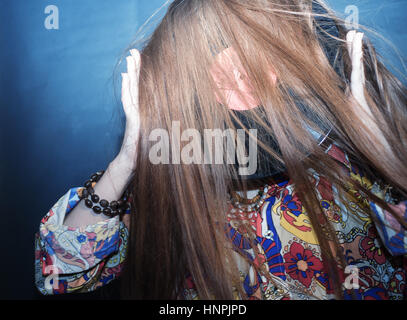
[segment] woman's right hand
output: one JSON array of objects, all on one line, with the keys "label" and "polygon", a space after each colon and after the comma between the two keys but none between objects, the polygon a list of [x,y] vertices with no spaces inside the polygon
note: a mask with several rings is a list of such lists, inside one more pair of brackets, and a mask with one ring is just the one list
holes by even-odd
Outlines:
[{"label": "woman's right hand", "polygon": [[134,49],[130,51],[131,55],[126,58],[127,62],[127,73],[122,73],[122,102],[124,111],[126,118],[126,127],[123,142],[118,157],[123,161],[128,162],[130,169],[133,169],[136,159],[137,154],[136,153],[140,132],[139,98],[139,81],[141,62],[141,57],[139,51]]}]

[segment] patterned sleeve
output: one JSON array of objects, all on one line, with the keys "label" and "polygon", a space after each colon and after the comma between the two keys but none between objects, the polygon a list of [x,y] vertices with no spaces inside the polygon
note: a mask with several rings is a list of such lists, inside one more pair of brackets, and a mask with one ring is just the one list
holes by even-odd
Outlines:
[{"label": "patterned sleeve", "polygon": [[123,221],[116,217],[82,228],[74,228],[63,225],[64,218],[80,201],[79,195],[84,188],[73,188],[68,191],[52,208],[41,221],[39,231],[35,235],[35,283],[38,290],[45,295],[89,292],[107,284],[119,276],[122,270],[127,246],[128,230]]},{"label": "patterned sleeve", "polygon": [[[407,255],[407,229],[401,224],[400,224],[394,216],[376,203],[372,201],[368,201],[372,214],[376,217],[375,222],[376,228],[383,244],[392,255],[396,256],[403,255]],[[402,221],[407,222],[407,200],[396,204],[389,191],[389,189],[385,190],[376,183],[372,183],[363,173],[362,171],[350,162],[346,154],[336,145],[332,144],[327,150],[327,153],[337,160],[344,164],[348,169],[352,179],[358,180],[361,184],[368,188],[371,192],[381,199],[385,200],[394,210],[401,219]]]},{"label": "patterned sleeve", "polygon": [[[399,223],[397,219],[390,213],[373,202],[370,202],[370,206],[373,213],[377,219],[376,226],[379,234],[385,246],[391,254],[395,256],[400,255],[407,255],[407,231],[405,227]],[[378,191],[382,193],[382,198],[387,200],[390,207],[392,207],[396,213],[403,221],[407,222],[407,201],[403,201],[397,204],[393,204],[391,199],[388,201],[388,195],[384,194],[383,196],[383,191]],[[375,194],[379,196],[381,194]]]}]

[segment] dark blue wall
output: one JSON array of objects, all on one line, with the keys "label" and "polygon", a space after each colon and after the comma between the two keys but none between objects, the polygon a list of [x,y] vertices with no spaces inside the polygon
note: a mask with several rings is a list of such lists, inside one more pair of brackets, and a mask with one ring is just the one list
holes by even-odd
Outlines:
[{"label": "dark blue wall", "polygon": [[[36,291],[33,285],[33,236],[47,211],[70,187],[82,185],[84,180],[94,171],[105,168],[118,151],[124,122],[122,111],[114,95],[112,78],[115,65],[133,38],[138,28],[165,0],[68,0],[0,0],[0,207],[2,235],[0,245],[2,257],[0,279],[0,298],[36,298]],[[359,4],[362,23],[374,27],[395,43],[403,54],[407,51],[405,20],[407,16],[407,1],[388,0],[384,2],[375,0],[359,2],[330,0],[331,4],[341,13],[348,4]],[[59,30],[48,30],[43,26],[46,15],[43,10],[49,5],[56,5],[59,9]],[[399,66],[398,62],[391,56],[392,62]]]}]

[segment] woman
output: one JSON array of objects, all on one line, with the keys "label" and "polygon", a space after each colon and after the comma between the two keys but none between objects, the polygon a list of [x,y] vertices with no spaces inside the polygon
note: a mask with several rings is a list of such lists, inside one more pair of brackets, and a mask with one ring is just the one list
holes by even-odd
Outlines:
[{"label": "woman", "polygon": [[[321,1],[295,0],[268,1],[264,0],[177,0],[172,3],[167,13],[140,53],[133,49],[127,60],[128,72],[123,74],[122,101],[127,118],[126,131],[121,151],[105,172],[97,173],[82,187],[69,190],[42,220],[36,239],[36,286],[44,294],[93,291],[117,278],[123,280],[123,297],[143,299],[234,299],[329,299],[333,298],[380,299],[404,299],[406,287],[406,204],[407,180],[407,134],[406,89],[379,61],[371,44],[362,40],[363,34],[353,31],[346,33],[342,23]],[[259,146],[257,170],[244,175],[232,161],[204,163],[194,156],[189,163],[174,161],[170,164],[157,160],[178,158],[176,150],[190,142],[190,151],[204,145],[174,134],[168,136],[169,151],[153,152],[157,129],[170,133],[176,122],[182,133],[191,128],[203,135],[206,130],[244,130]]]}]

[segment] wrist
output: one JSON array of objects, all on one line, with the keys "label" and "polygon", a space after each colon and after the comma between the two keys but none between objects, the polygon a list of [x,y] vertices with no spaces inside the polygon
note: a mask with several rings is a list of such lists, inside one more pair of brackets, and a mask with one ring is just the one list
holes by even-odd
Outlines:
[{"label": "wrist", "polygon": [[129,194],[128,190],[124,191],[122,186],[120,180],[116,181],[118,185],[116,188],[112,185],[107,184],[110,177],[104,175],[109,175],[110,173],[106,171],[101,171],[92,175],[89,180],[86,181],[84,185],[85,189],[82,191],[81,198],[84,202],[85,206],[90,209],[96,214],[100,214],[102,213],[106,216],[111,218],[121,214],[129,209],[127,201]]},{"label": "wrist", "polygon": [[114,177],[114,181],[119,181],[121,185],[126,185],[129,183],[135,167],[134,164],[135,160],[131,158],[124,154],[119,153],[113,161],[109,165],[106,171],[106,176]]}]

